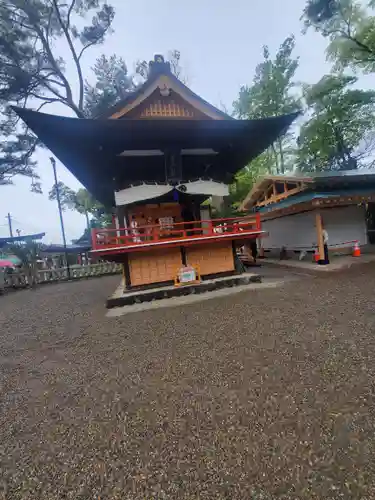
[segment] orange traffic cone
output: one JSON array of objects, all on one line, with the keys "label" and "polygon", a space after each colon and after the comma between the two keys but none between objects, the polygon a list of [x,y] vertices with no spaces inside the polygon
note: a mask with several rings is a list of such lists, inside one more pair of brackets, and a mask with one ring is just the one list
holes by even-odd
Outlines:
[{"label": "orange traffic cone", "polygon": [[314,260],[317,264],[319,262],[320,258],[319,250],[316,248],[314,252]]},{"label": "orange traffic cone", "polygon": [[360,247],[358,241],[356,241],[354,245],[353,250],[352,256],[355,257],[360,257],[361,255]]}]

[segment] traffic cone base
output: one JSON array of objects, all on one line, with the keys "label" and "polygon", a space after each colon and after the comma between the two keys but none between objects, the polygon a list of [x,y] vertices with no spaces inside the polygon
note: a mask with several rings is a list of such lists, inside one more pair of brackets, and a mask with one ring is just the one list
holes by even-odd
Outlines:
[{"label": "traffic cone base", "polygon": [[318,263],[320,259],[320,255],[318,249],[315,249],[314,254],[314,260],[317,264]]},{"label": "traffic cone base", "polygon": [[355,242],[353,249],[353,257],[360,257],[361,255],[360,247],[358,242],[359,241]]}]

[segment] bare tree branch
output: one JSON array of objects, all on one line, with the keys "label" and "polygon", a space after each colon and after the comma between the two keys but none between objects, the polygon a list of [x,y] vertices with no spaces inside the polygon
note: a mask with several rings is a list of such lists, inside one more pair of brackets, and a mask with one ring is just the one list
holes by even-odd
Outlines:
[{"label": "bare tree branch", "polygon": [[92,41],[82,48],[78,56],[78,57],[79,62],[81,58],[85,51],[90,47],[102,41],[105,36],[110,28],[110,25],[107,26],[107,27],[103,32],[101,37]]},{"label": "bare tree branch", "polygon": [[[102,0],[0,0],[0,107],[5,116],[0,125],[0,132],[3,136],[0,145],[0,176],[2,181],[20,173],[28,176],[33,175],[36,163],[31,158],[38,144],[26,127],[19,128],[19,118],[8,109],[8,103],[15,103],[20,106],[30,106],[30,99],[34,100],[31,104],[39,111],[52,103],[61,103],[71,109],[76,116],[84,118],[85,96],[86,90],[84,77],[80,62],[83,55],[89,48],[102,41],[109,32],[114,13],[113,7]],[[66,41],[69,48],[68,59],[74,60],[78,78],[70,81],[65,74],[65,60],[57,55],[55,44],[57,40]],[[87,13],[95,11],[91,21],[77,29],[74,24],[74,14],[83,19]],[[126,76],[126,69],[121,68]],[[76,88],[76,79],[79,83]]]},{"label": "bare tree branch", "polygon": [[60,100],[56,98],[51,98],[47,101],[42,103],[36,110],[36,111],[40,111],[44,106],[54,102],[60,102]]},{"label": "bare tree branch", "polygon": [[[68,11],[67,18],[67,29],[71,28],[70,27],[70,21],[71,15],[76,3],[76,0],[72,0],[71,4]],[[53,0],[51,0],[53,2],[54,4]]]},{"label": "bare tree branch", "polygon": [[59,67],[52,53],[50,46],[47,41],[40,27],[36,26],[35,25],[35,29],[39,36],[41,40],[43,46],[48,56],[48,58],[56,73],[60,78],[64,84],[66,92],[66,99],[71,102],[73,102],[73,94],[69,83],[67,79]]},{"label": "bare tree branch", "polygon": [[[58,20],[64,33],[73,57],[76,66],[79,83],[79,95],[78,108],[81,112],[83,108],[84,90],[84,81],[82,71],[78,57],[73,43],[68,29],[69,25],[65,25],[62,19],[58,4],[57,5],[57,0],[52,0],[55,7]],[[72,9],[74,5],[75,0],[73,1],[69,10],[70,14]],[[69,23],[69,17],[68,20]]]}]

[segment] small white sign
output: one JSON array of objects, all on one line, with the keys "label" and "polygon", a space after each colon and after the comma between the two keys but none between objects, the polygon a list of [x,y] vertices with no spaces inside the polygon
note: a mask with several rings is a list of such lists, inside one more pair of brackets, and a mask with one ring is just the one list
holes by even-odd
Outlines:
[{"label": "small white sign", "polygon": [[179,279],[180,283],[187,283],[196,281],[196,270],[192,267],[188,266],[180,269],[179,274]]}]

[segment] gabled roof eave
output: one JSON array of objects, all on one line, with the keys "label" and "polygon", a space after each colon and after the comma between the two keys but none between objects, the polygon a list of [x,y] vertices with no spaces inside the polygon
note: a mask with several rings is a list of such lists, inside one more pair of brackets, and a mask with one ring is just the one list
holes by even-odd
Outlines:
[{"label": "gabled roof eave", "polygon": [[171,73],[159,73],[154,75],[143,83],[140,87],[120,101],[108,110],[95,118],[120,118],[143,102],[158,86],[161,82],[169,80],[171,84],[171,88],[194,107],[199,107],[203,113],[212,118],[217,119],[222,119],[233,120],[234,118],[214,106],[195,93],[175,76]]},{"label": "gabled roof eave", "polygon": [[240,211],[244,211],[248,210],[253,207],[256,203],[257,199],[257,195],[264,192],[265,187],[269,186],[273,182],[277,181],[286,182],[301,182],[312,183],[314,179],[312,177],[304,175],[268,175],[264,176],[256,182],[240,206]]}]

